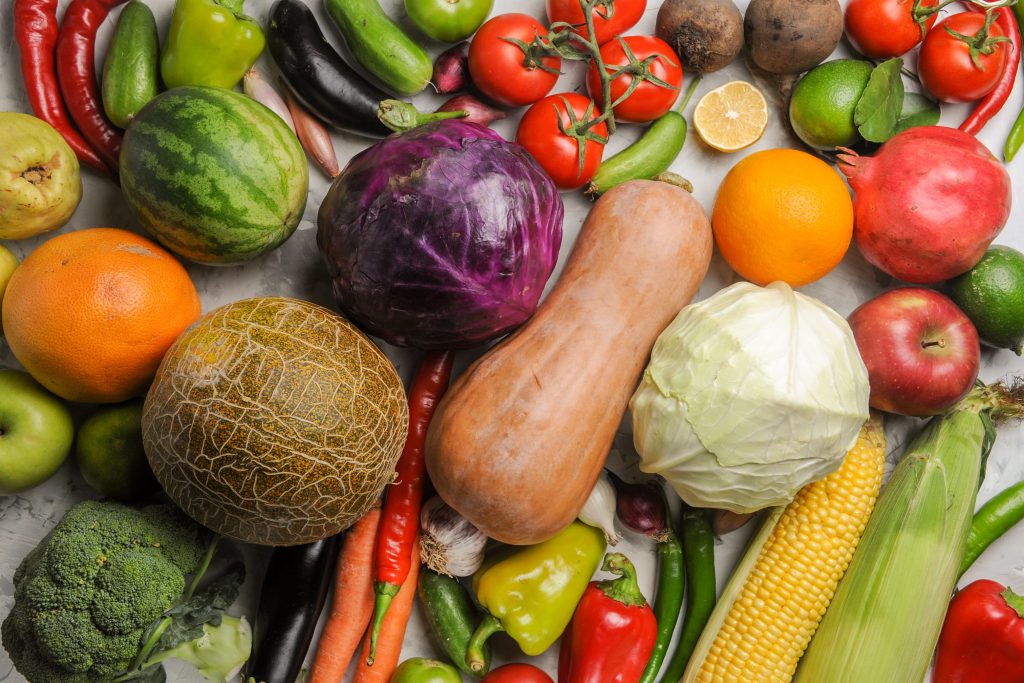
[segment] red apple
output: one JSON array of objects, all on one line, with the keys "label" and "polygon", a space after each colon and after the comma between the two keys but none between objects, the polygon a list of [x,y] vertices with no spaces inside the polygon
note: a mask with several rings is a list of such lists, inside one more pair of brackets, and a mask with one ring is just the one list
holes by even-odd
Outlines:
[{"label": "red apple", "polygon": [[870,405],[879,410],[911,416],[927,416],[942,413],[966,395],[977,378],[980,362],[979,336],[971,321],[949,298],[936,291],[924,288],[908,287],[888,291],[858,307],[848,318],[862,358],[867,368],[870,382]]}]

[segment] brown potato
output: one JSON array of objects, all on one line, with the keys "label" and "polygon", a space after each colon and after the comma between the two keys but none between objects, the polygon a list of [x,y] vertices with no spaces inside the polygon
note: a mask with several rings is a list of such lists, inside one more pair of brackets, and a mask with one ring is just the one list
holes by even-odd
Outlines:
[{"label": "brown potato", "polygon": [[681,60],[685,70],[703,73],[717,71],[733,61],[743,47],[743,17],[732,0],[665,0],[658,12],[655,34],[670,44]]},{"label": "brown potato", "polygon": [[843,13],[838,0],[751,0],[744,17],[744,36],[750,58],[759,67],[774,74],[793,74],[805,71],[820,63],[830,55],[840,40],[843,30]]}]

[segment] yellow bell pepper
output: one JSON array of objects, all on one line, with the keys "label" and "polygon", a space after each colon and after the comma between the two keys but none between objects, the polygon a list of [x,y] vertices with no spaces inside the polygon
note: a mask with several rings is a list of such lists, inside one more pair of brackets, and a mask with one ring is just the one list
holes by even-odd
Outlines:
[{"label": "yellow bell pepper", "polygon": [[526,655],[534,656],[542,653],[558,639],[568,624],[592,576],[597,569],[606,549],[605,537],[601,530],[575,521],[551,539],[532,546],[505,548],[490,557],[473,577],[473,589],[478,601],[488,612],[474,634],[468,648],[467,663],[474,672],[482,672],[486,666],[483,645],[494,632],[503,631],[514,639]]}]

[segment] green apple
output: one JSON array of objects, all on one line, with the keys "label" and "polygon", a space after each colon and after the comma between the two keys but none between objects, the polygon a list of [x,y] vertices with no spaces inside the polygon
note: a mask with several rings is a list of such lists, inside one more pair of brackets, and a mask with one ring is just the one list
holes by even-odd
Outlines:
[{"label": "green apple", "polygon": [[0,139],[0,239],[21,239],[58,229],[70,219],[82,198],[82,185],[78,160],[61,135],[45,121],[26,114],[13,112],[0,112],[0,130],[4,131]]},{"label": "green apple", "polygon": [[461,683],[462,679],[457,669],[450,665],[436,660],[421,658],[412,658],[401,663],[394,672],[389,683]]},{"label": "green apple", "polygon": [[47,391],[26,373],[12,370],[0,370],[0,495],[12,494],[35,486],[49,478],[60,468],[71,448],[74,430],[70,412],[62,401]]},{"label": "green apple", "polygon": [[123,404],[102,408],[82,422],[79,428],[76,441],[76,457],[80,471],[87,484],[103,495],[126,501],[138,500],[149,496],[159,490],[159,485],[149,466],[143,446],[142,431],[142,400],[134,400]]}]

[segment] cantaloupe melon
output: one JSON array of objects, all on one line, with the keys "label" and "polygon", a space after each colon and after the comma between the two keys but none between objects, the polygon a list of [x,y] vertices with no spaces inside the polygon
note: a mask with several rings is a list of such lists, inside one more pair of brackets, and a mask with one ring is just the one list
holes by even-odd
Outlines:
[{"label": "cantaloupe melon", "polygon": [[164,358],[146,398],[143,414],[144,446],[153,471],[171,499],[197,521],[219,533],[250,543],[295,546],[339,533],[360,517],[390,482],[407,434],[408,410],[403,386],[391,362],[365,335],[339,315],[313,304],[293,299],[267,297],[244,300],[221,307],[203,317],[174,343]]}]

